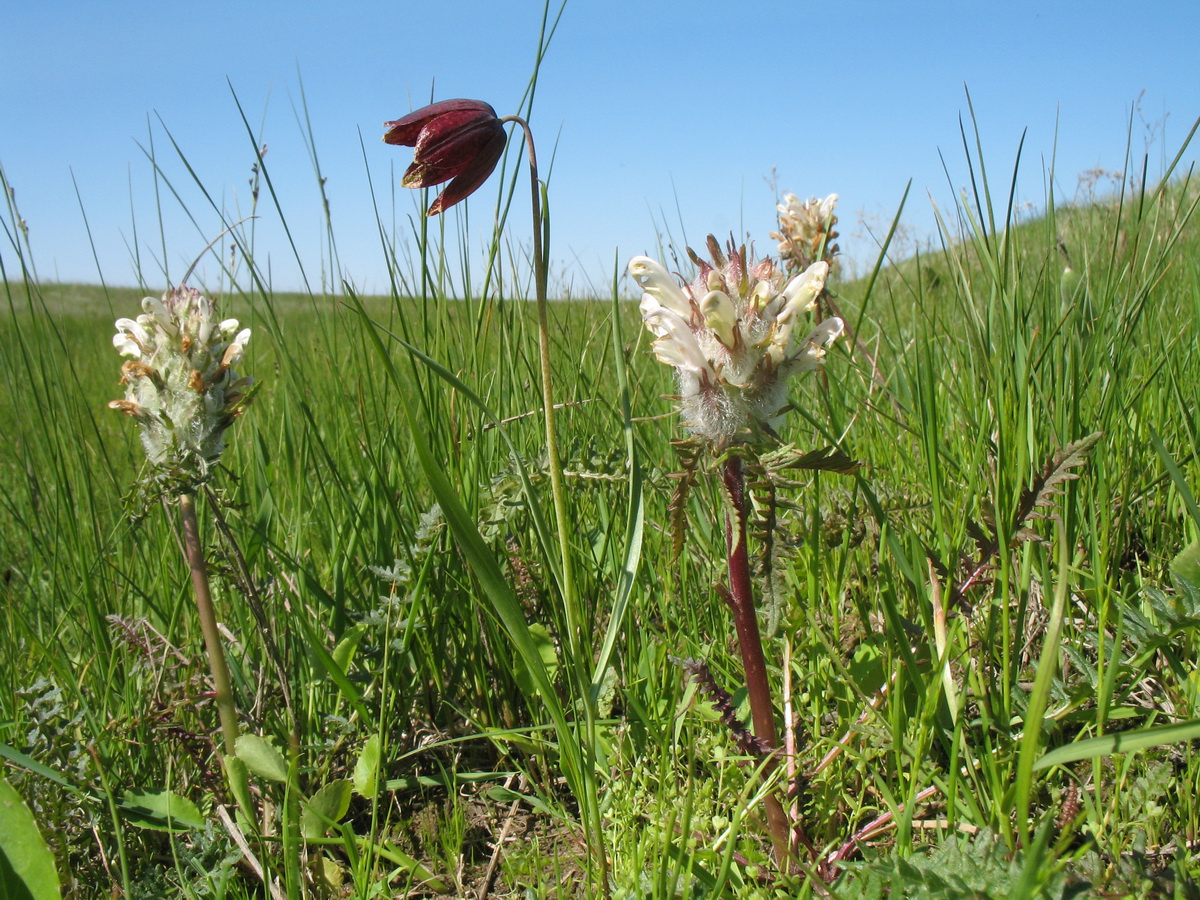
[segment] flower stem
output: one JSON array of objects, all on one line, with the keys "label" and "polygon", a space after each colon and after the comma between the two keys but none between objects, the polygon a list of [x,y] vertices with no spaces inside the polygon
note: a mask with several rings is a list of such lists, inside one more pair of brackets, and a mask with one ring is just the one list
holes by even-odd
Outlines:
[{"label": "flower stem", "polygon": [[539,324],[539,345],[548,465],[555,511],[561,561],[562,590],[568,642],[573,657],[577,658],[578,644],[581,636],[569,541],[569,526],[562,475],[563,471],[559,450],[554,413],[547,292],[548,272],[544,257],[542,233],[543,226],[536,154],[531,130],[527,122],[519,116],[506,116],[500,121],[516,123],[523,129],[527,146],[531,181],[531,203],[533,218],[533,253]]},{"label": "flower stem", "polygon": [[191,572],[196,602],[210,666],[215,695],[215,703],[219,712],[224,741],[224,751],[227,756],[235,755],[239,728],[229,672],[226,662],[208,581],[206,565],[200,539],[194,494],[187,493],[179,496],[186,556]]},{"label": "flower stem", "polygon": [[[754,734],[774,750],[779,747],[765,660],[752,590],[747,542],[745,476],[741,457],[732,453],[725,458],[722,468],[723,481],[733,510],[726,518],[726,536],[732,607],[751,707]],[[788,822],[777,794],[771,791],[764,800],[768,827],[778,863],[786,870],[791,860]],[[770,777],[778,766],[778,759],[772,755],[763,766],[764,776]]]},{"label": "flower stem", "polygon": [[587,839],[593,857],[599,865],[600,895],[607,898],[610,894],[608,864],[603,835],[596,781],[593,775],[598,744],[593,700],[588,670],[591,664],[590,650],[586,653],[580,648],[584,638],[573,573],[568,515],[554,411],[547,291],[548,276],[543,241],[543,228],[549,229],[543,219],[536,155],[532,132],[527,122],[521,116],[506,116],[500,121],[517,123],[524,131],[530,170],[533,228],[533,254],[539,330],[539,350],[548,464],[559,545],[561,582],[568,654],[583,700],[587,770],[581,773],[586,796],[580,798],[585,809]]}]

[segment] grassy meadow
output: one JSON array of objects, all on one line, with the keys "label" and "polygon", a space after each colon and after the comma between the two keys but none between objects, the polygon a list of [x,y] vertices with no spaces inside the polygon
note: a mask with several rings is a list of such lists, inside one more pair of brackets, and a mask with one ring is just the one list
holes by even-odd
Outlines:
[{"label": "grassy meadow", "polygon": [[[146,276],[140,289],[39,283],[14,212],[6,225],[0,329],[0,749],[6,778],[39,828],[64,897],[877,897],[1200,896],[1200,514],[1195,497],[1200,447],[1200,244],[1193,215],[1200,193],[1183,167],[1088,206],[1055,206],[1021,224],[976,160],[975,189],[945,223],[942,248],[829,284],[849,327],[817,373],[795,379],[782,439],[805,451],[835,448],[863,465],[849,473],[770,469],[757,483],[752,555],[771,549],[755,583],[778,722],[795,721],[796,808],[814,849],[787,873],[774,865],[759,802],[788,772],[768,784],[680,661],[702,660],[743,721],[746,690],[723,592],[726,506],[705,462],[680,447],[669,370],[654,360],[630,287],[610,272],[613,294],[550,303],[550,330],[574,592],[567,600],[548,477],[530,263],[498,238],[490,255],[448,259],[435,228],[392,237],[415,248],[391,257],[392,295],[280,294],[266,288],[246,242],[243,268],[204,290],[253,333],[240,368],[260,385],[197,505],[241,729],[242,782],[227,775],[175,502],[137,489],[146,464],[133,422],[106,406],[121,394],[112,323],[167,287]],[[664,237],[663,263],[691,277],[685,250]]]}]

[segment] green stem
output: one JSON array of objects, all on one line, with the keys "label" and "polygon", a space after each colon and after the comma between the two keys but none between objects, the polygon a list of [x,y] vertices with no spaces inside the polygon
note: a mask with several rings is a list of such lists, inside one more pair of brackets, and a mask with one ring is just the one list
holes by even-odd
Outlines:
[{"label": "green stem", "polygon": [[294,731],[289,737],[288,760],[288,780],[286,786],[284,804],[284,820],[282,840],[286,887],[288,900],[299,900],[303,892],[303,881],[301,873],[300,809],[299,770],[300,747],[298,734]]},{"label": "green stem", "polygon": [[530,169],[533,228],[533,252],[539,331],[539,350],[548,463],[559,544],[561,581],[569,658],[584,702],[586,767],[580,774],[586,794],[583,804],[588,822],[586,830],[593,857],[599,864],[601,896],[608,897],[610,893],[607,853],[605,849],[596,780],[594,775],[597,741],[593,699],[590,688],[590,652],[586,659],[580,645],[583,639],[570,548],[570,531],[554,410],[547,291],[548,274],[543,243],[543,217],[535,147],[531,129],[521,116],[506,116],[500,121],[517,123],[524,132]]},{"label": "green stem", "polygon": [[227,756],[236,755],[236,741],[239,731],[238,719],[233,697],[231,682],[210,591],[196,512],[194,494],[180,494],[180,500],[186,557],[191,571],[195,597],[210,666],[215,695],[215,703],[219,712],[224,741],[224,751]]},{"label": "green stem", "polygon": [[1019,743],[1015,781],[1015,806],[1019,840],[1022,846],[1029,847],[1032,836],[1030,812],[1033,786],[1033,766],[1041,751],[1046,712],[1059,657],[1066,604],[1070,594],[1072,557],[1072,494],[1068,491],[1064,499],[1059,528],[1059,563],[1052,605],[1025,717],[1023,735]]},{"label": "green stem", "polygon": [[533,219],[533,251],[539,331],[539,347],[548,465],[555,511],[561,561],[562,589],[567,630],[567,641],[574,659],[578,659],[578,644],[581,636],[569,540],[569,526],[561,461],[554,414],[547,291],[548,272],[543,253],[541,200],[536,155],[531,129],[526,121],[518,116],[506,116],[501,122],[514,122],[523,129],[527,146],[531,181],[531,203]]},{"label": "green stem", "polygon": [[[765,659],[753,595],[747,544],[745,477],[741,457],[731,453],[723,462],[722,477],[732,508],[732,513],[726,516],[726,535],[732,607],[751,708],[754,733],[774,751],[779,747]],[[780,869],[789,869],[791,857],[788,820],[776,792],[772,791],[764,800],[768,827]],[[763,767],[764,776],[769,778],[778,767],[778,757],[772,754]],[[798,839],[807,844],[807,840],[797,821]]]},{"label": "green stem", "polygon": [[[122,888],[127,897],[130,893],[131,880],[123,826],[115,796],[105,773],[110,769],[101,759],[94,744],[89,743],[86,748],[94,763],[112,822],[116,839]],[[12,896],[6,892],[5,897]]]}]

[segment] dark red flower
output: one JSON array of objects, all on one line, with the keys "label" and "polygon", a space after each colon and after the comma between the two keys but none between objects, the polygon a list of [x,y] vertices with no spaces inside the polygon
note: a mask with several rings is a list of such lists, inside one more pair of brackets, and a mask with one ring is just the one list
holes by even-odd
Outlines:
[{"label": "dark red flower", "polygon": [[417,110],[396,121],[383,123],[388,130],[383,139],[386,143],[414,147],[414,159],[402,178],[402,185],[411,188],[429,187],[450,180],[449,184],[428,209],[427,216],[437,215],[473,193],[491,174],[503,152],[507,139],[502,123],[491,106],[481,101],[456,99],[437,102]]}]

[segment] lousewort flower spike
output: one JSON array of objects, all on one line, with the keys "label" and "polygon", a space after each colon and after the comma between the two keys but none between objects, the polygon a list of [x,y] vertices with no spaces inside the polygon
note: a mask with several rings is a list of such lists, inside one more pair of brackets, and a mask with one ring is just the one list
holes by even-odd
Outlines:
[{"label": "lousewort flower spike", "polygon": [[780,232],[771,232],[771,237],[779,241],[778,248],[782,263],[789,272],[801,271],[816,261],[823,260],[833,265],[839,249],[835,241],[839,234],[833,229],[837,222],[837,217],[834,212],[839,196],[834,192],[823,199],[811,198],[802,202],[795,194],[788,193],[784,197],[784,203],[777,205]]},{"label": "lousewort flower spike", "polygon": [[630,260],[629,271],[644,293],[639,307],[647,328],[657,337],[652,346],[658,360],[675,368],[680,392],[680,408],[684,425],[698,437],[721,447],[740,435],[756,439],[771,434],[787,402],[787,380],[794,374],[816,368],[822,361],[826,347],[844,330],[841,318],[831,317],[818,324],[801,342],[793,340],[798,317],[812,309],[828,278],[829,264],[820,260],[789,280],[769,258],[758,262],[748,260],[745,246],[722,253],[715,237],[708,240],[711,264],[689,251],[700,272],[693,284],[680,286],[661,264],[643,255]]},{"label": "lousewort flower spike", "polygon": [[388,130],[383,139],[386,143],[414,147],[414,159],[402,178],[402,187],[423,188],[451,181],[428,209],[427,216],[437,215],[472,194],[491,174],[503,152],[508,137],[492,106],[482,101],[455,99],[435,103],[415,111],[396,121],[383,123]]},{"label": "lousewort flower spike", "polygon": [[239,363],[250,336],[250,329],[240,329],[237,319],[217,320],[214,305],[198,291],[181,285],[158,300],[149,296],[142,301],[143,314],[134,319],[117,319],[113,345],[122,356],[129,357],[121,367],[125,399],[112,401],[109,406],[133,416],[141,427],[141,440],[156,476],[185,494],[206,481],[223,452],[225,429],[247,408],[253,388],[252,378],[238,376],[232,367]]}]

